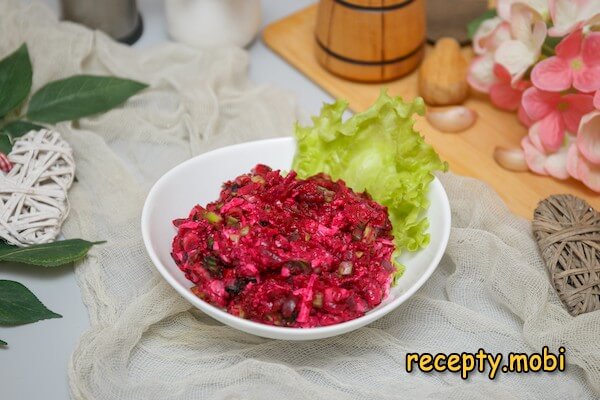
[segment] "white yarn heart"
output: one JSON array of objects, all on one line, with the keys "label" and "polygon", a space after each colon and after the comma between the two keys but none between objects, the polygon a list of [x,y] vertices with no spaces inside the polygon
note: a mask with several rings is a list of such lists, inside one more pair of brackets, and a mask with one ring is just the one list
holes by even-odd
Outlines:
[{"label": "white yarn heart", "polygon": [[53,130],[44,129],[39,131],[32,131],[16,140],[8,157],[13,166],[10,172],[5,175],[0,172],[0,238],[13,245],[22,246],[50,242],[59,235],[62,224],[68,215],[69,207],[67,192],[74,180],[75,166],[71,148],[67,142],[63,140],[59,133]]}]

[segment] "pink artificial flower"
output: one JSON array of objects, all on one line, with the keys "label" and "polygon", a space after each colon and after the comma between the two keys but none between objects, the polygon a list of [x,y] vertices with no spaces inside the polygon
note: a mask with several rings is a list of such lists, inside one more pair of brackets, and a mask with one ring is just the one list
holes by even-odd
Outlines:
[{"label": "pink artificial flower", "polygon": [[529,68],[537,62],[541,54],[541,49],[546,37],[547,32],[547,28],[546,24],[538,12],[524,4],[520,3],[513,3],[511,7],[511,15],[510,22],[512,39],[504,42],[499,46],[494,55],[494,62],[503,65],[511,74],[513,83],[515,83],[523,77]]},{"label": "pink artificial flower", "polygon": [[584,116],[581,120],[577,137],[577,141],[576,141],[579,152],[590,162],[599,166],[600,168],[600,111],[594,111]]},{"label": "pink artificial flower", "polygon": [[567,170],[572,177],[582,182],[589,188],[596,192],[600,192],[600,166],[589,162],[579,153],[577,146],[571,146],[568,152],[567,159]]},{"label": "pink artificial flower", "polygon": [[548,0],[497,0],[496,4],[497,6],[497,12],[502,20],[509,21],[511,17],[511,8],[514,3],[519,3],[527,5],[530,8],[534,10],[542,16],[544,20],[548,19],[549,13]]},{"label": "pink artificial flower", "polygon": [[494,53],[498,46],[505,41],[511,39],[510,27],[508,23],[496,17],[483,22],[475,33],[473,40],[473,45],[474,51],[478,56],[470,64],[468,75],[468,81],[473,88],[481,92],[488,93],[492,84],[496,81],[493,71],[494,61]]},{"label": "pink artificial flower", "polygon": [[540,142],[545,150],[550,152],[554,152],[561,148],[566,133],[568,132],[573,134],[577,132],[582,117],[594,109],[592,96],[587,94],[569,94],[563,95],[559,93],[549,92],[542,91],[535,87],[531,87],[524,92],[522,102],[525,111],[531,120],[539,123],[539,132]]},{"label": "pink artificial flower", "polygon": [[567,170],[567,156],[571,141],[573,140],[571,136],[567,136],[567,141],[555,152],[548,152],[541,143],[541,137],[540,132],[541,126],[541,122],[537,122],[530,127],[528,135],[523,138],[521,142],[525,157],[526,162],[530,170],[541,175],[549,175],[559,179],[566,179],[570,176]]},{"label": "pink artificial flower", "polygon": [[473,47],[475,54],[480,55],[495,51],[501,43],[512,38],[511,37],[510,24],[498,17],[494,17],[486,20],[479,26],[473,38]]},{"label": "pink artificial flower", "polygon": [[493,70],[495,77],[495,82],[491,85],[489,93],[491,102],[499,108],[509,111],[514,111],[519,109],[523,92],[531,85],[529,81],[518,81],[513,86],[511,76],[506,68],[499,64],[495,64]]},{"label": "pink artificial flower", "polygon": [[582,118],[576,144],[569,149],[567,161],[567,169],[570,175],[581,181],[588,187],[596,192],[600,192],[600,111],[595,111]]},{"label": "pink artificial flower", "polygon": [[549,5],[550,13],[553,25],[548,32],[550,36],[558,37],[566,35],[574,31],[582,28],[588,26],[600,24],[600,1],[596,0],[549,0]]},{"label": "pink artificial flower", "polygon": [[572,85],[578,90],[586,93],[600,89],[600,32],[593,32],[584,36],[580,28],[563,39],[556,47],[556,55],[545,60],[536,65],[532,71],[531,78],[534,85],[542,90],[557,92],[569,89]]},{"label": "pink artificial flower", "polygon": [[11,171],[12,167],[12,163],[4,153],[0,152],[0,171],[5,172],[3,173],[8,173]]},{"label": "pink artificial flower", "polygon": [[518,119],[524,126],[528,128],[532,126],[534,123],[528,115],[523,106],[522,101],[519,106],[517,114],[518,118]]}]

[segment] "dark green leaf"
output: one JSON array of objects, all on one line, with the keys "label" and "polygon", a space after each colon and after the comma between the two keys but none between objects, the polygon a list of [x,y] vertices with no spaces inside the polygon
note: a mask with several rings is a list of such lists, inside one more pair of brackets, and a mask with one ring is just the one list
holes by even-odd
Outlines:
[{"label": "dark green leaf", "polygon": [[19,121],[13,121],[2,127],[0,131],[7,133],[13,139],[17,138],[33,130],[37,130],[44,129],[44,127],[40,125],[25,121],[17,120]]},{"label": "dark green leaf", "polygon": [[23,263],[33,265],[48,267],[54,267],[63,265],[80,259],[84,257],[92,246],[96,244],[105,243],[103,242],[91,242],[80,239],[70,239],[44,244],[34,245],[26,247],[18,247],[9,245],[5,243],[0,243],[0,262],[5,261]]},{"label": "dark green leaf", "polygon": [[480,16],[467,24],[468,37],[472,40],[477,30],[480,26],[485,20],[493,18],[497,16],[497,13],[495,9],[490,9],[485,12]]},{"label": "dark green leaf", "polygon": [[18,282],[6,280],[0,280],[0,325],[14,325],[27,324],[46,319],[55,318],[61,318],[62,316],[49,310],[39,301],[35,295],[24,286]]},{"label": "dark green leaf", "polygon": [[23,44],[21,47],[4,59],[0,61],[0,117],[4,117],[7,113],[20,105],[26,98],[31,90],[32,78],[32,68],[26,44]]},{"label": "dark green leaf", "polygon": [[28,119],[40,122],[53,123],[75,119],[106,111],[122,103],[148,85],[138,82],[120,78],[84,75],[78,75],[69,78],[48,83],[32,96],[27,113]]},{"label": "dark green leaf", "polygon": [[8,343],[2,340],[0,340],[0,346],[6,346],[7,344]]},{"label": "dark green leaf", "polygon": [[4,153],[4,154],[8,155],[12,149],[12,144],[8,135],[4,134],[0,132],[0,153]]},{"label": "dark green leaf", "polygon": [[561,37],[555,37],[547,36],[543,44],[542,48],[542,52],[545,56],[549,57],[555,55],[555,50],[556,46],[560,43],[563,38]]}]

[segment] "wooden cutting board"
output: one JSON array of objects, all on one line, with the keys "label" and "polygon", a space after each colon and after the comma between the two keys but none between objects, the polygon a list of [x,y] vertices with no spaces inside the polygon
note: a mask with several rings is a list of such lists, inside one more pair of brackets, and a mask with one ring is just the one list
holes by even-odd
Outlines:
[{"label": "wooden cutting board", "polygon": [[[572,179],[562,181],[528,172],[513,172],[505,170],[496,164],[492,156],[494,148],[499,145],[508,148],[518,147],[521,139],[526,133],[526,129],[518,122],[515,114],[495,109],[489,102],[487,96],[472,94],[466,105],[477,111],[479,115],[477,123],[469,130],[456,134],[443,133],[430,126],[424,118],[419,118],[416,127],[426,139],[449,164],[452,172],[482,180],[495,189],[513,212],[530,220],[537,203],[551,194],[570,193],[585,199],[600,211],[600,195],[588,189],[581,183]],[[337,77],[328,72],[318,64],[314,55],[314,30],[317,7],[313,5],[266,27],[263,33],[263,40],[272,49],[291,64],[335,97],[348,100],[353,111],[360,111],[366,109],[376,100],[382,87],[388,88],[390,94],[399,95],[406,99],[411,99],[417,95],[417,78],[415,73],[399,80],[382,84],[367,84],[348,81]]]}]

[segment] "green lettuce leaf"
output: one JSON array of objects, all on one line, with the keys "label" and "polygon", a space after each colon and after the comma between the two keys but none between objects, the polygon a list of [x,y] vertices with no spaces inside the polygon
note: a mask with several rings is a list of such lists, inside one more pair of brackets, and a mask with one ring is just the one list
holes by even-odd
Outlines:
[{"label": "green lettuce leaf", "polygon": [[399,97],[391,97],[384,91],[370,108],[343,121],[342,116],[347,107],[347,102],[339,100],[332,104],[325,104],[319,116],[313,118],[313,126],[307,127],[296,125],[295,130],[297,145],[293,168],[302,179],[323,172],[335,180],[341,179],[356,192],[368,192],[375,201],[387,207],[396,245],[395,259],[403,250],[415,251],[429,244],[428,223],[422,212],[428,208],[427,192],[429,184],[434,178],[433,172],[437,170],[446,171],[448,166],[414,129],[413,114],[423,115],[426,107],[420,97],[411,102],[405,102]]}]

